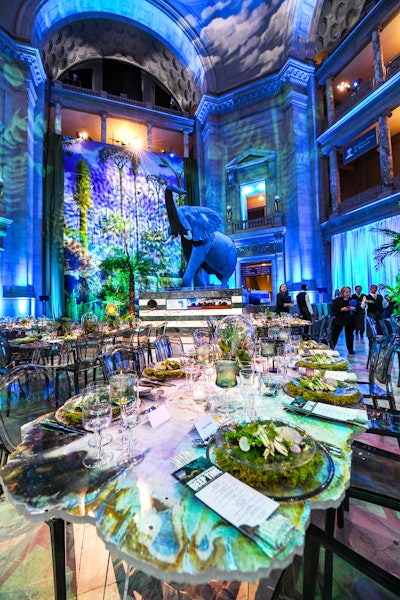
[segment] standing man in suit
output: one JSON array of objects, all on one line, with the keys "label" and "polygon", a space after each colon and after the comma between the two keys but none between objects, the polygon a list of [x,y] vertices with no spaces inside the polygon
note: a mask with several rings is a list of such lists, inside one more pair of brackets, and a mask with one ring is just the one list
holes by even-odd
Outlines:
[{"label": "standing man in suit", "polygon": [[383,317],[383,296],[377,292],[377,288],[378,289],[376,284],[371,284],[370,289],[370,293],[366,296],[367,312],[368,316],[372,317],[376,321],[380,321]]},{"label": "standing man in suit", "polygon": [[355,325],[355,335],[359,334],[362,339],[365,331],[365,317],[366,295],[362,291],[362,285],[355,285],[355,293],[350,298],[357,301],[356,308],[354,319]]}]

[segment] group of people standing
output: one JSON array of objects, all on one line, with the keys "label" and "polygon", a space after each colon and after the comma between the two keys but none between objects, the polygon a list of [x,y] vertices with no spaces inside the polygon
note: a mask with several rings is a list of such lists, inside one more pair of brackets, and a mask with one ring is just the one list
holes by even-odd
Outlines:
[{"label": "group of people standing", "polygon": [[338,297],[334,298],[331,309],[333,317],[331,347],[335,348],[341,332],[344,328],[345,334],[346,346],[349,354],[354,354],[354,334],[363,337],[365,332],[365,320],[366,308],[368,316],[378,321],[384,317],[384,299],[382,295],[378,293],[378,288],[376,284],[371,284],[369,294],[364,294],[360,285],[355,286],[355,291],[351,295],[351,288],[347,286],[343,286],[340,291]]},{"label": "group of people standing", "polygon": [[[363,338],[365,331],[365,317],[366,313],[376,321],[384,318],[386,309],[384,297],[378,291],[378,286],[372,283],[368,294],[364,294],[360,285],[355,286],[353,295],[350,287],[344,286],[338,291],[338,295],[333,299],[331,311],[333,318],[331,336],[331,347],[335,348],[340,334],[344,328],[347,349],[349,354],[354,354],[354,335],[358,335]],[[299,313],[304,320],[312,321],[313,312],[307,292],[307,287],[304,283],[296,297]],[[280,314],[291,311],[293,303],[286,284],[281,284],[276,300],[276,312]],[[386,303],[390,311],[390,303]]]}]

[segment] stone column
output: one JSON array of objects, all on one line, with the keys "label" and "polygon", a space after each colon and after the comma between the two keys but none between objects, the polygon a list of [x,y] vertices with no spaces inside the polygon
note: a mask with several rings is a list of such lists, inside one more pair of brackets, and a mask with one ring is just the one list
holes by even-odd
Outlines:
[{"label": "stone column", "polygon": [[54,128],[54,132],[61,135],[62,131],[62,106],[60,102],[56,102],[55,105],[55,109]]},{"label": "stone column", "polygon": [[[387,114],[383,114],[378,117],[378,137],[379,149],[380,167],[382,186],[382,190],[388,190],[393,188],[394,182],[393,159],[389,123]],[[386,72],[384,62],[379,30],[372,31],[372,41],[374,68],[375,83],[376,87],[384,83],[386,78]]]},{"label": "stone column", "polygon": [[329,126],[333,124],[335,120],[335,108],[334,104],[333,83],[333,78],[331,77],[326,80],[325,86],[326,94],[327,116],[328,124]]},{"label": "stone column", "polygon": [[187,158],[189,157],[189,133],[191,133],[187,130],[185,130],[183,131],[184,139],[184,157]]},{"label": "stone column", "polygon": [[375,83],[376,87],[380,85],[385,82],[386,76],[386,70],[384,64],[383,53],[381,45],[380,34],[380,30],[373,30],[372,33],[372,43],[373,55],[374,69]]},{"label": "stone column", "polygon": [[335,148],[329,151],[329,179],[330,185],[331,205],[331,209],[332,213],[337,213],[341,201],[340,178],[338,165],[337,152]]},{"label": "stone column", "polygon": [[104,111],[102,114],[101,112],[101,141],[102,143],[106,143],[107,139],[107,115]]},{"label": "stone column", "polygon": [[153,124],[148,122],[147,125],[147,150],[151,152],[153,148],[152,145],[152,132]]},{"label": "stone column", "polygon": [[391,140],[389,126],[389,118],[387,114],[383,114],[378,117],[378,129],[379,151],[380,167],[382,186],[383,190],[393,189],[394,181],[393,161]]}]

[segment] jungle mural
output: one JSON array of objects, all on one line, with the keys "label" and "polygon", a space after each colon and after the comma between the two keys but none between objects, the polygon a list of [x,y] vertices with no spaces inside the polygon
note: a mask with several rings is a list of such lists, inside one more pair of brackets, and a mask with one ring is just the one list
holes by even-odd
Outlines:
[{"label": "jungle mural", "polygon": [[[139,290],[155,291],[180,285],[184,265],[179,240],[167,240],[169,224],[164,199],[164,190],[167,185],[184,186],[183,175],[183,158],[137,150],[124,146],[113,146],[86,140],[64,139],[64,243],[66,316],[72,320],[79,320],[84,313],[92,311],[101,319],[104,315],[104,307],[110,303],[118,307],[118,312],[128,317],[135,313]],[[183,204],[183,197],[178,197],[177,202]]]}]

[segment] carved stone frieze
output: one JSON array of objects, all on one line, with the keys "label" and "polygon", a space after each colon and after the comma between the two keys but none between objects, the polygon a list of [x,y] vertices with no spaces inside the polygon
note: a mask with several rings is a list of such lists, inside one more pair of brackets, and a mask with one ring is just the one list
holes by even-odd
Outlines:
[{"label": "carved stone frieze", "polygon": [[40,85],[46,78],[40,59],[40,56],[37,50],[29,47],[24,47],[16,43],[10,38],[0,31],[0,55],[8,62],[12,63],[20,68],[21,70],[29,72],[35,86]]},{"label": "carved stone frieze", "polygon": [[230,112],[252,106],[264,101],[269,98],[276,97],[281,93],[283,84],[285,82],[305,88],[314,72],[314,67],[293,59],[289,59],[282,68],[279,73],[266,78],[262,83],[258,82],[229,94],[218,98],[207,95],[203,96],[196,113],[196,117],[202,125],[210,114],[219,115],[226,114]]}]

